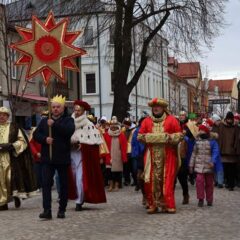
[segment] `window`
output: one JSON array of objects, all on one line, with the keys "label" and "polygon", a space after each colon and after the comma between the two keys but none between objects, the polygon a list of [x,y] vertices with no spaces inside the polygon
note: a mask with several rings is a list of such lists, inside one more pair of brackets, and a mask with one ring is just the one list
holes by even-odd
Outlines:
[{"label": "window", "polygon": [[114,72],[111,72],[111,91],[114,92],[114,84],[115,86],[114,81],[115,81],[114,76]]},{"label": "window", "polygon": [[11,77],[12,79],[16,79],[17,77],[17,69],[16,65],[14,65],[16,61],[16,53],[15,51],[11,49],[10,51],[11,59]]},{"label": "window", "polygon": [[86,74],[86,93],[88,94],[92,93],[96,93],[96,84],[95,73],[88,73],[90,74]]},{"label": "window", "polygon": [[90,28],[86,28],[84,32],[84,45],[93,45],[94,41],[93,43],[93,29],[92,27]]}]

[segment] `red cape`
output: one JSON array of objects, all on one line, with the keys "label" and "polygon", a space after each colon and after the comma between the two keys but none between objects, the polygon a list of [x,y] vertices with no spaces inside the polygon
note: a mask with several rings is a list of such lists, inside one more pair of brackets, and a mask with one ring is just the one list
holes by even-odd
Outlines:
[{"label": "red cape", "polygon": [[[84,202],[91,203],[105,203],[106,201],[106,197],[104,187],[103,175],[102,174],[100,164],[99,150],[99,146],[97,145],[93,145],[81,144],[82,157],[83,177],[84,200]],[[75,179],[71,176],[73,175],[69,174],[69,199],[76,199],[76,188]]]}]

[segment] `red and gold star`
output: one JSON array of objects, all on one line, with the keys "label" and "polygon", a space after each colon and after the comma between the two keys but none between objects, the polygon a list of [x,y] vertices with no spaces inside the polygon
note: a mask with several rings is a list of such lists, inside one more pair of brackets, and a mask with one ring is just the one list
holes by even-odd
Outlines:
[{"label": "red and gold star", "polygon": [[21,41],[13,44],[10,47],[20,52],[22,56],[17,60],[16,65],[28,65],[26,76],[27,80],[35,76],[40,73],[42,74],[45,85],[49,85],[48,84],[52,75],[55,75],[60,81],[65,82],[64,75],[64,69],[68,69],[76,71],[80,71],[73,60],[73,58],[86,54],[86,51],[73,45],[72,44],[76,38],[80,35],[81,31],[73,32],[67,32],[67,27],[69,23],[68,18],[65,18],[58,23],[56,23],[52,12],[50,12],[44,24],[35,16],[32,17],[32,29],[25,28],[21,27],[16,27],[17,31],[21,35],[22,39]]}]

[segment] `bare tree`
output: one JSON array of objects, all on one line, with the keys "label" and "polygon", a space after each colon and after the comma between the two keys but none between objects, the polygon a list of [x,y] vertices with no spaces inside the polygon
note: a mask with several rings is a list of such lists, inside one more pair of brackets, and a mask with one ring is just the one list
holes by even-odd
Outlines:
[{"label": "bare tree", "polygon": [[[1,83],[0,81],[2,95],[3,93],[9,102],[12,114],[13,121],[15,120],[16,106],[17,102],[21,101],[24,93],[27,86],[27,82],[22,79],[23,72],[23,68],[17,69],[14,65],[17,58],[15,52],[9,48],[9,46],[17,36],[16,31],[13,26],[8,24],[8,21],[6,15],[6,11],[5,6],[1,5],[0,8],[0,63],[1,61],[0,67]],[[16,11],[17,13],[17,8]]]},{"label": "bare tree", "polygon": [[[115,28],[114,35],[114,101],[112,114],[118,116],[120,121],[124,118],[130,106],[129,101],[129,96],[133,89],[136,85],[148,62],[153,55],[150,49],[154,45],[159,49],[159,44],[155,45],[153,41],[161,35],[169,41],[169,48],[176,56],[191,56],[195,54],[199,54],[200,50],[203,45],[211,46],[213,38],[219,34],[219,29],[223,26],[224,20],[223,16],[225,4],[228,0],[102,0],[76,1],[78,0],[66,1],[62,1],[58,1],[59,16],[71,15],[77,20],[78,16],[87,15],[94,15],[100,12],[110,16],[108,19],[113,19]],[[137,28],[144,30],[138,37],[138,53],[139,59],[136,70],[129,82],[129,73],[133,58],[133,37]],[[40,17],[45,17],[47,9],[51,9],[51,4],[47,4],[45,10],[43,8],[36,14]],[[76,12],[76,4],[81,4],[85,7],[86,11]],[[102,30],[110,27],[109,22],[106,21],[102,26]],[[90,3],[95,5],[91,7]],[[34,1],[37,3],[41,1]],[[50,3],[51,1],[45,1]],[[162,45],[160,40],[160,46]]]},{"label": "bare tree", "polygon": [[[178,0],[174,1],[167,0],[163,1],[145,0],[147,1],[135,0],[113,0],[108,2],[115,3],[116,9],[115,17],[114,60],[114,66],[115,82],[113,111],[112,114],[118,116],[121,121],[129,108],[129,103],[128,98],[133,89],[136,85],[148,62],[149,58],[149,48],[156,35],[160,32],[170,43],[170,47],[175,53],[182,54],[192,55],[200,52],[200,47],[204,45],[211,46],[212,40],[219,32],[219,30],[223,23],[223,16],[225,0],[188,0],[182,1]],[[143,35],[140,53],[140,62],[138,68],[129,83],[128,80],[129,71],[132,59],[133,48],[132,35],[132,29],[141,24],[148,26],[148,32]]]}]

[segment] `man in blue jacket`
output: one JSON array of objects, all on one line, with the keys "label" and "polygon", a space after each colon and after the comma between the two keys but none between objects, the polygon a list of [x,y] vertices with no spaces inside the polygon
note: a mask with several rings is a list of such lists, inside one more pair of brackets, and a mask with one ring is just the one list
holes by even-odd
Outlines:
[{"label": "man in blue jacket", "polygon": [[[51,204],[51,189],[55,172],[56,170],[59,176],[60,190],[60,195],[59,208],[57,216],[59,218],[65,218],[65,213],[67,205],[68,195],[68,176],[67,171],[71,161],[70,155],[71,147],[70,139],[75,129],[74,120],[70,117],[64,112],[65,98],[57,95],[52,99],[51,106],[51,118],[43,118],[38,127],[35,131],[33,136],[36,141],[40,143],[42,147],[41,150],[42,178],[42,187],[43,207],[44,211],[39,215],[39,218],[44,219],[52,219]],[[53,129],[52,130],[52,136],[49,136],[49,128]],[[50,149],[51,148],[52,153],[50,157]]]}]

